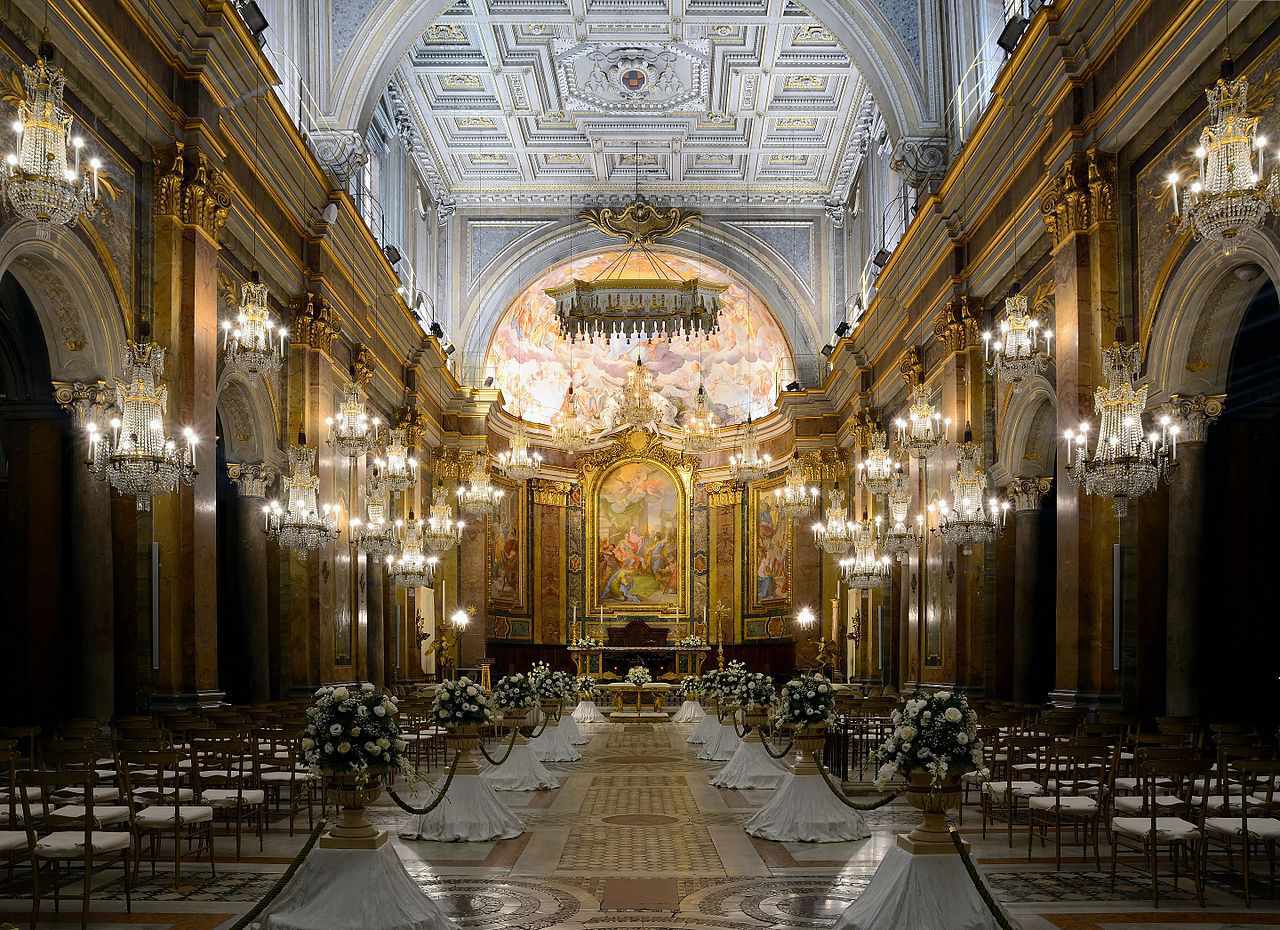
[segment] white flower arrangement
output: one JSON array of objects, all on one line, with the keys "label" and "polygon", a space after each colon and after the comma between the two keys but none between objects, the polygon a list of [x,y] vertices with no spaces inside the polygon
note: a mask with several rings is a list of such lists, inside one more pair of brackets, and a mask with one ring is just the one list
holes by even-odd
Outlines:
[{"label": "white flower arrangement", "polygon": [[317,771],[353,772],[361,779],[367,778],[370,769],[408,769],[410,763],[402,756],[407,744],[401,739],[396,718],[398,711],[396,698],[377,692],[372,684],[366,683],[357,688],[325,686],[316,691],[314,702],[306,712],[308,720],[302,742],[304,757],[309,767]]},{"label": "white flower arrangement", "polygon": [[767,674],[746,672],[738,677],[734,693],[734,700],[739,704],[745,706],[761,706],[766,707],[772,704],[776,698],[777,694],[775,686],[771,678]]},{"label": "white flower arrangement", "polygon": [[596,686],[595,680],[589,676],[578,676],[575,681],[575,688],[577,692],[590,698],[594,693]]},{"label": "white flower arrangement", "polygon": [[645,666],[634,666],[628,670],[626,677],[626,681],[638,687],[648,684],[652,682],[652,675]]},{"label": "white flower arrangement", "polygon": [[827,722],[831,717],[834,706],[834,695],[829,680],[820,674],[806,673],[789,680],[782,690],[776,718],[779,723],[785,725],[801,726]]},{"label": "white flower arrangement", "polygon": [[522,673],[515,673],[499,679],[495,684],[493,691],[493,699],[499,709],[515,709],[526,708],[532,705],[535,700],[534,690],[527,676]]},{"label": "white flower arrangement", "polygon": [[697,676],[687,676],[677,685],[676,692],[677,697],[683,700],[697,700],[703,692],[704,686],[703,679]]},{"label": "white flower arrangement", "polygon": [[570,648],[577,650],[593,650],[600,649],[602,645],[601,641],[593,637],[588,636],[575,639]]},{"label": "white flower arrangement", "polygon": [[560,701],[574,693],[575,685],[573,677],[562,671],[552,671],[547,663],[535,662],[529,678],[535,692],[540,701]]},{"label": "white flower arrangement", "polygon": [[536,661],[532,663],[528,677],[531,684],[535,691],[539,690],[540,684],[545,678],[551,674],[551,667],[546,661]]},{"label": "white flower arrangement", "polygon": [[731,660],[726,667],[715,671],[714,677],[710,686],[716,697],[727,704],[737,701],[737,691],[738,683],[747,672],[745,663],[739,660]]},{"label": "white flower arrangement", "polygon": [[941,785],[952,770],[985,772],[984,748],[977,734],[977,713],[972,710],[963,694],[947,691],[923,693],[908,700],[892,713],[893,732],[872,755],[878,766],[875,782],[881,789],[894,777],[906,777],[918,770],[927,770],[932,785]]},{"label": "white flower arrangement", "polygon": [[455,681],[442,682],[436,692],[432,708],[432,717],[438,725],[448,727],[460,725],[492,723],[495,715],[491,700],[479,684],[464,675]]},{"label": "white flower arrangement", "polygon": [[684,649],[700,649],[708,647],[705,639],[700,636],[695,635],[691,635],[678,640],[676,644],[677,648]]}]

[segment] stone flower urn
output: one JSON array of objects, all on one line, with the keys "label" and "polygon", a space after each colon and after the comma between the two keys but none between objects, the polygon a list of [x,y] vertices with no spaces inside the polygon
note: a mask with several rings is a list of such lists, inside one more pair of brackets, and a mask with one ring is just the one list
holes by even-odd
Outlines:
[{"label": "stone flower urn", "polygon": [[377,849],[387,841],[388,833],[377,829],[367,818],[367,807],[379,796],[386,767],[370,767],[360,775],[352,771],[324,770],[323,775],[326,791],[334,797],[339,810],[339,822],[325,833],[319,841],[319,847],[341,849]]},{"label": "stone flower urn", "polygon": [[747,731],[743,737],[744,741],[755,742],[762,742],[762,731],[767,722],[767,708],[757,704],[751,704],[743,707],[743,720]]},{"label": "stone flower urn", "polygon": [[556,699],[548,700],[544,699],[540,703],[542,713],[548,718],[551,724],[558,724],[563,710],[563,706],[560,700]]},{"label": "stone flower urn", "polygon": [[511,707],[502,709],[500,723],[504,726],[513,728],[517,731],[515,740],[518,745],[527,742],[520,728],[528,718],[530,711],[530,707]]},{"label": "stone flower urn", "polygon": [[827,723],[823,721],[803,725],[796,729],[794,739],[794,748],[799,754],[799,759],[794,768],[794,775],[818,775],[817,761],[814,756],[820,756],[825,744],[827,728]]},{"label": "stone flower urn", "polygon": [[957,766],[949,769],[941,784],[933,785],[930,773],[920,768],[909,773],[906,791],[907,801],[923,815],[920,823],[911,833],[898,835],[898,845],[905,850],[914,854],[955,854],[956,850],[948,832],[947,811],[958,806],[961,799],[961,779],[965,770]]},{"label": "stone flower urn", "polygon": [[474,755],[479,743],[480,723],[454,723],[448,727],[447,742],[458,757],[455,776],[470,775],[478,775],[480,771],[479,764]]}]

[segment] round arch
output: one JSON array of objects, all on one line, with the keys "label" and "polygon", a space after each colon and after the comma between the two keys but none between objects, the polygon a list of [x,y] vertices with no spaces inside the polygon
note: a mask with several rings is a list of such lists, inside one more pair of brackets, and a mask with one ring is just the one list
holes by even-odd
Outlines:
[{"label": "round arch", "polygon": [[1153,401],[1174,394],[1219,394],[1225,392],[1235,340],[1250,301],[1262,285],[1263,274],[1280,290],[1280,236],[1268,228],[1243,232],[1231,254],[1226,254],[1209,242],[1199,242],[1182,256],[1172,255],[1168,262],[1178,264],[1159,296],[1143,348],[1147,378],[1152,386]]},{"label": "round arch", "polygon": [[37,237],[32,223],[25,221],[10,225],[0,237],[0,274],[11,273],[23,288],[38,317],[48,350],[51,374],[55,380],[89,382],[113,377],[118,374],[129,329],[111,284],[95,256],[73,231],[63,226],[52,229],[48,238]]},{"label": "round arch", "polygon": [[276,427],[277,419],[272,393],[265,379],[258,377],[250,378],[242,374],[229,374],[224,371],[219,378],[217,401],[217,412],[222,424],[222,435],[227,462],[281,464],[283,457]]},{"label": "round arch", "polygon": [[1038,375],[1022,381],[1015,389],[1008,403],[996,441],[996,461],[991,470],[994,483],[998,486],[1018,477],[1051,476],[1054,472],[1053,444],[1056,433],[1056,397],[1053,385],[1046,377]]},{"label": "round arch", "polygon": [[[869,87],[882,113],[891,139],[935,136],[941,132],[940,122],[924,85],[919,67],[874,0],[807,0],[806,9],[838,39]],[[452,0],[378,0],[363,20],[349,47],[330,75],[329,113],[333,128],[364,133],[393,73],[417,38],[452,5]]]}]

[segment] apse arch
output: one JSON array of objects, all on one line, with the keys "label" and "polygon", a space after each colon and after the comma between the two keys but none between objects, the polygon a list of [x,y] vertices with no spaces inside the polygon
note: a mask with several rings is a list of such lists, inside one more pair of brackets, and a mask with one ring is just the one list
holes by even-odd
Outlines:
[{"label": "apse arch", "polygon": [[[804,7],[837,38],[870,88],[892,140],[933,137],[943,133],[938,101],[925,85],[919,65],[874,0],[807,0]],[[365,132],[393,74],[415,41],[453,5],[453,0],[379,0],[367,12],[349,46],[329,76],[328,110],[332,128]]]},{"label": "apse arch", "polygon": [[26,292],[39,320],[48,351],[52,377],[58,381],[91,382],[101,379],[109,380],[118,374],[130,328],[108,279],[91,250],[67,227],[52,227],[47,238],[37,236],[34,223],[23,221],[9,226],[0,237],[0,276],[10,272]]},{"label": "apse arch", "polygon": [[1177,265],[1157,299],[1144,345],[1145,369],[1155,401],[1171,395],[1220,394],[1226,389],[1236,335],[1252,299],[1264,283],[1263,276],[1280,290],[1280,236],[1268,228],[1242,232],[1230,254],[1211,243],[1200,241],[1179,258],[1175,253],[1167,261]]}]

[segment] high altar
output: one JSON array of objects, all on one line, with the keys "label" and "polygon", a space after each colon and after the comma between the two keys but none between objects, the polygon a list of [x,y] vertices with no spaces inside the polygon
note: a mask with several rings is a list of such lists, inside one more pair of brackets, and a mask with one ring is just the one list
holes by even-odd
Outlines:
[{"label": "high altar", "polygon": [[626,671],[636,665],[644,665],[655,678],[678,679],[690,675],[698,675],[709,652],[709,647],[683,647],[668,641],[667,629],[651,627],[646,621],[636,619],[620,627],[607,628],[607,639],[595,648],[585,649],[571,648],[570,652],[574,659],[579,675],[590,675],[608,680],[625,677]]}]

